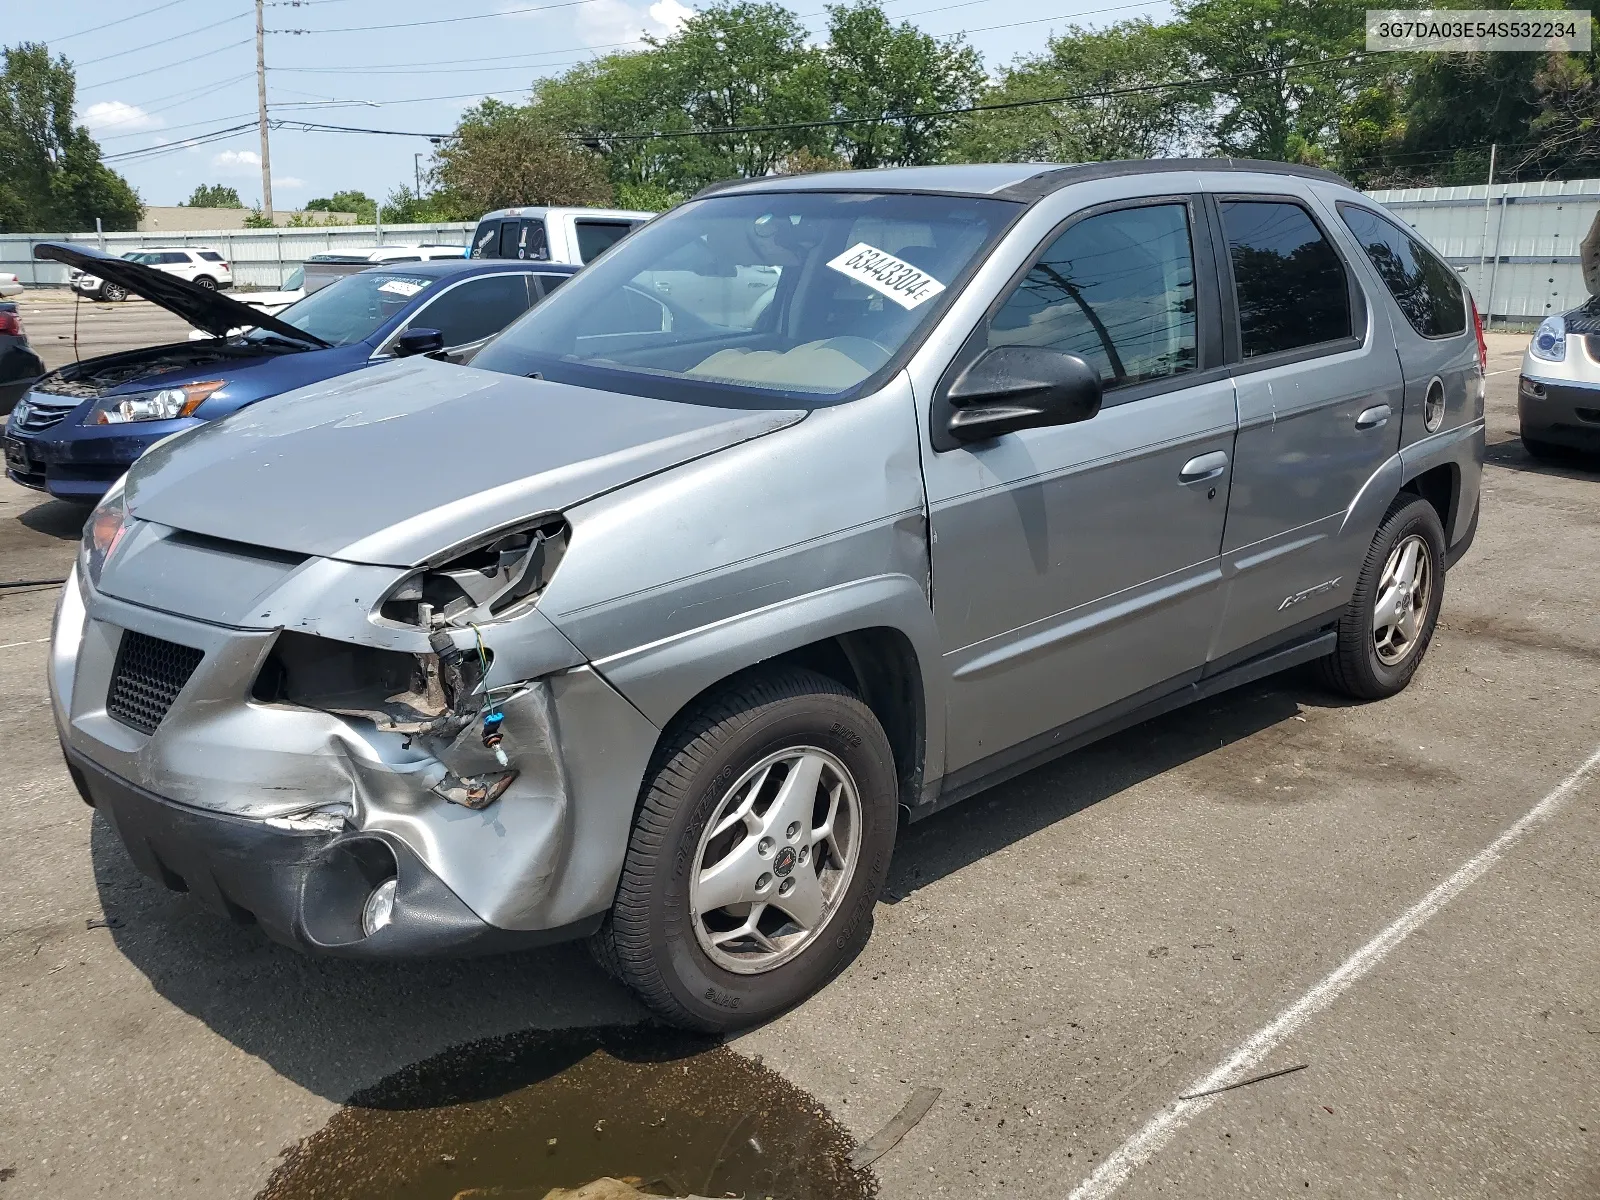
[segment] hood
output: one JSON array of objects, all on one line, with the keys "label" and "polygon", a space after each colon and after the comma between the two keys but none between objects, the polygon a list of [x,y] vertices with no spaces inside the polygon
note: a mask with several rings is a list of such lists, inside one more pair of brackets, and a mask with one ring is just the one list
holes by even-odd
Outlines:
[{"label": "hood", "polygon": [[524,518],[558,511],[662,470],[790,425],[804,418],[804,410],[737,410],[671,402],[477,370],[418,357],[396,361],[275,397],[156,445],[137,462],[127,478],[126,497],[132,515],[200,534],[289,552],[390,566],[416,566],[449,547]]},{"label": "hood", "polygon": [[1591,296],[1600,297],[1600,212],[1597,212],[1593,223],[1588,233],[1580,243],[1580,258],[1583,277],[1587,289]]},{"label": "hood", "polygon": [[63,243],[44,242],[34,245],[35,259],[59,262],[116,284],[174,313],[197,328],[220,337],[233,328],[255,326],[327,348],[327,342],[212,289],[203,288],[179,277],[90,248]]}]

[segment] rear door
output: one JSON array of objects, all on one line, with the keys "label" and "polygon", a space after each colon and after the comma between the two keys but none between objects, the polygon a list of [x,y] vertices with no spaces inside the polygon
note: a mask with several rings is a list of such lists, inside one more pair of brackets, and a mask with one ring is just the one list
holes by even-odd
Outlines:
[{"label": "rear door", "polygon": [[1354,202],[1339,202],[1336,207],[1347,229],[1361,247],[1388,296],[1392,325],[1404,378],[1404,409],[1400,423],[1400,440],[1403,445],[1476,419],[1478,370],[1476,340],[1468,307],[1469,299],[1458,275],[1411,231],[1388,215]]},{"label": "rear door", "polygon": [[1356,564],[1343,561],[1338,537],[1346,511],[1370,476],[1399,449],[1399,366],[1387,317],[1370,306],[1356,274],[1323,223],[1331,216],[1302,194],[1216,194],[1209,205],[1223,255],[1224,291],[1230,292],[1229,351],[1237,392],[1240,424],[1222,561],[1228,592],[1212,660],[1228,660],[1265,648],[1308,619],[1344,604],[1353,589]]}]

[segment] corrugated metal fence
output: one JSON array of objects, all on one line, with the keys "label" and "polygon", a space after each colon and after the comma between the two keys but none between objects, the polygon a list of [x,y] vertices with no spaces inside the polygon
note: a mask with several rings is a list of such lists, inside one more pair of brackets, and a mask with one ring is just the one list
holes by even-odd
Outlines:
[{"label": "corrugated metal fence", "polygon": [[32,248],[37,242],[56,241],[102,247],[113,255],[144,247],[202,247],[217,250],[231,263],[236,285],[276,289],[290,272],[312,254],[354,250],[382,245],[434,244],[467,246],[474,226],[471,222],[426,224],[229,230],[201,232],[34,234],[0,234],[0,271],[16,273],[25,285],[65,286],[68,270],[61,264],[35,261]]},{"label": "corrugated metal fence", "polygon": [[[1579,245],[1600,212],[1600,179],[1557,182],[1379,191],[1368,193],[1414,227],[1461,271],[1480,308],[1497,321],[1529,322],[1576,307],[1588,294],[1581,276]],[[314,253],[387,245],[423,243],[467,245],[473,225],[468,223],[360,226],[183,233],[47,234],[0,234],[0,271],[15,271],[25,284],[64,285],[66,268],[32,260],[32,244],[50,239],[102,246],[112,254],[147,246],[205,246],[220,251],[232,263],[237,284],[275,289],[292,269]]]},{"label": "corrugated metal fence", "polygon": [[1600,179],[1574,181],[1380,191],[1368,193],[1414,227],[1462,273],[1480,309],[1497,321],[1530,323],[1580,305],[1589,296],[1581,274],[1579,245],[1600,214]]}]

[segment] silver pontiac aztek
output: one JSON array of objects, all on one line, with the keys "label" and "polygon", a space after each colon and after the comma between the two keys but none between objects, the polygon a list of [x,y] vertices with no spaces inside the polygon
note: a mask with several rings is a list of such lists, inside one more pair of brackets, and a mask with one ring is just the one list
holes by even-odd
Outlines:
[{"label": "silver pontiac aztek", "polygon": [[72,777],[148,875],[282,942],[315,953],[370,957],[473,953],[589,936],[602,963],[671,1022],[722,1030],[765,1019],[823,985],[865,941],[903,812],[913,821],[1129,723],[1300,663],[1316,663],[1326,684],[1359,700],[1393,696],[1417,671],[1434,629],[1447,573],[1474,538],[1484,444],[1482,347],[1471,297],[1428,247],[1340,178],[1318,170],[1228,159],[1070,165],[979,165],[781,177],[717,186],[633,233],[460,367],[412,357],[285,394],[152,447],[93,515],[57,613],[50,671],[55,716]]}]

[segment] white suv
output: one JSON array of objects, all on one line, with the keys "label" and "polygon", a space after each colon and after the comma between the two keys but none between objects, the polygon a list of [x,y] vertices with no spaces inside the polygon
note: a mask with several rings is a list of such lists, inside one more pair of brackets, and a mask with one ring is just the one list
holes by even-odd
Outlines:
[{"label": "white suv", "polygon": [[[188,280],[208,289],[227,289],[233,285],[231,266],[221,253],[211,248],[148,247],[123,253],[122,258]],[[116,301],[125,299],[128,294],[122,287],[76,269],[69,275],[70,288],[97,300]]]}]

